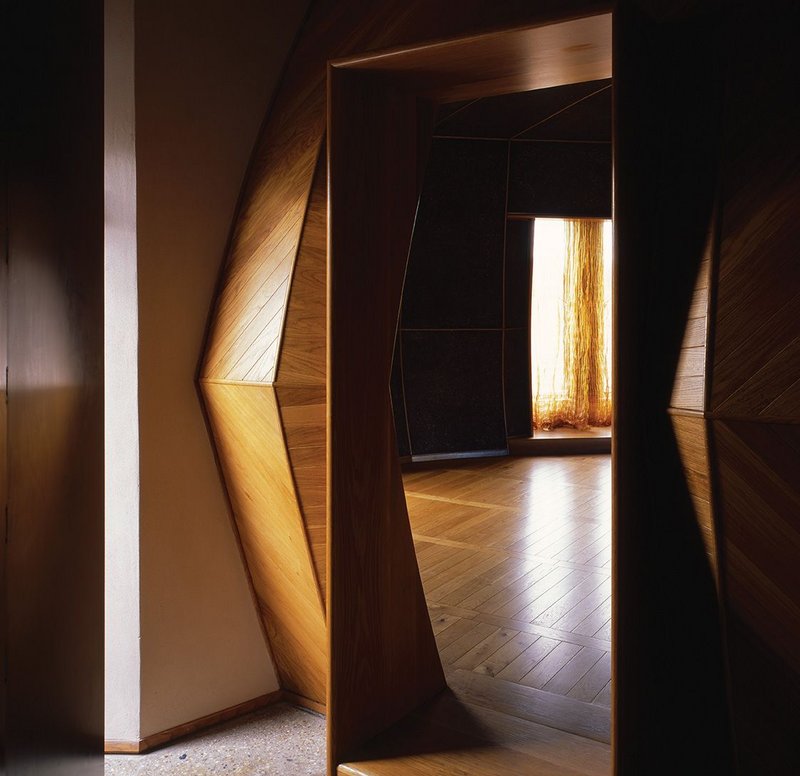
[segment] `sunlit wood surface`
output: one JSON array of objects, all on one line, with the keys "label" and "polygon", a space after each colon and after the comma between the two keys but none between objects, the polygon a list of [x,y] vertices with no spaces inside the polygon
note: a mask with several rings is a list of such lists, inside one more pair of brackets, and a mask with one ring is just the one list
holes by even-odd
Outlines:
[{"label": "sunlit wood surface", "polygon": [[395,774],[560,774],[604,776],[611,773],[609,738],[610,704],[610,456],[527,457],[449,462],[406,468],[404,484],[421,574],[449,690],[367,745],[357,760],[340,766],[338,773],[383,776]]},{"label": "sunlit wood surface", "polygon": [[404,483],[421,574],[441,658],[450,684],[490,708],[522,715],[600,740],[608,740],[611,690],[611,591],[610,456],[563,456],[506,458],[466,462],[405,472]]}]

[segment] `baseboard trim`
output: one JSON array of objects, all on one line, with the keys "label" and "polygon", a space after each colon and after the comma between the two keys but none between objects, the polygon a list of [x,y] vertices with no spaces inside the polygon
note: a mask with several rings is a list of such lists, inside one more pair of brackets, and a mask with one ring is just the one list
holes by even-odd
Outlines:
[{"label": "baseboard trim", "polygon": [[607,454],[611,453],[612,441],[611,437],[585,437],[543,438],[515,438],[509,439],[509,450],[512,456],[534,456]]},{"label": "baseboard trim", "polygon": [[140,741],[104,740],[104,754],[136,754],[140,753]]},{"label": "baseboard trim", "polygon": [[322,704],[287,690],[282,690],[282,700],[287,703],[304,708],[324,716],[326,713],[326,705]]},{"label": "baseboard trim", "polygon": [[298,700],[288,698],[286,693],[280,690],[275,691],[165,730],[145,737],[137,741],[105,740],[104,745],[104,753],[109,754],[140,754],[151,750],[170,742],[212,726],[266,707],[284,700],[299,705],[305,705]]}]

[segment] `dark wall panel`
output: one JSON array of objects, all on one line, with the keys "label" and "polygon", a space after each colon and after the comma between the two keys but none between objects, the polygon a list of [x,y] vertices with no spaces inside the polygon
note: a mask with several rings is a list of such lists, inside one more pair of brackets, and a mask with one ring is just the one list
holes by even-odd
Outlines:
[{"label": "dark wall panel", "polygon": [[403,333],[404,380],[412,449],[415,455],[506,449],[506,438],[503,405],[502,374],[502,331],[426,331]]},{"label": "dark wall panel", "polygon": [[403,299],[402,328],[499,328],[502,324],[502,268],[508,144],[503,142],[464,140],[433,140],[412,241]]},{"label": "dark wall panel", "polygon": [[528,328],[507,330],[504,333],[504,384],[507,432],[508,436],[530,436],[532,432],[530,353],[530,342]]},{"label": "dark wall panel", "polygon": [[[402,360],[396,356],[391,385],[399,451],[408,455],[406,428],[410,429],[410,454],[415,455],[457,453],[506,448],[505,437],[530,435],[529,300],[533,220],[506,220],[506,196],[509,211],[533,215],[611,217],[611,143],[529,142],[435,138],[426,172],[411,247],[401,313]],[[463,131],[500,126],[506,119],[525,124],[525,107],[534,97],[541,104],[545,91],[480,101],[442,121]],[[582,118],[608,130],[610,88],[586,100]],[[580,99],[607,85],[605,81],[575,85],[566,97]],[[542,117],[534,111],[530,113],[530,124]],[[494,358],[506,360],[495,369]],[[494,330],[475,337],[480,329]],[[454,350],[444,353],[446,342]]]},{"label": "dark wall panel", "polygon": [[571,143],[524,141],[511,142],[508,205],[508,212],[563,217],[611,217],[611,204],[612,146],[607,143]]},{"label": "dark wall panel", "polygon": [[13,3],[4,23],[12,79],[6,97],[12,150],[8,160],[8,538],[5,588],[7,611],[7,773],[12,776],[92,776],[103,772],[103,307],[103,2],[95,0],[56,4]]},{"label": "dark wall panel", "polygon": [[557,114],[520,135],[519,139],[562,141],[611,141],[611,130],[612,90],[610,86],[586,98],[570,109]]},{"label": "dark wall panel", "polygon": [[529,329],[530,325],[530,294],[532,243],[534,220],[510,220],[507,224],[506,234],[504,318],[505,325],[504,338],[504,383],[507,436],[531,436],[531,390]]},{"label": "dark wall panel", "polygon": [[408,429],[405,406],[405,399],[403,381],[401,342],[402,333],[398,332],[395,343],[390,381],[391,398],[394,417],[398,452],[401,457],[411,456],[411,450],[409,444]]},{"label": "dark wall panel", "polygon": [[[458,137],[513,138],[542,123],[549,123],[548,118],[554,114],[571,113],[567,108],[576,102],[586,98],[609,84],[609,80],[598,80],[486,98],[462,105],[456,112],[444,105],[436,127],[436,135]],[[610,111],[607,116],[607,134],[610,130]],[[590,139],[604,139],[601,135]]]},{"label": "dark wall panel", "polygon": [[508,221],[506,233],[506,248],[504,277],[505,287],[504,310],[504,327],[509,328],[528,328],[530,320],[530,298],[532,243],[534,222],[531,220]]}]

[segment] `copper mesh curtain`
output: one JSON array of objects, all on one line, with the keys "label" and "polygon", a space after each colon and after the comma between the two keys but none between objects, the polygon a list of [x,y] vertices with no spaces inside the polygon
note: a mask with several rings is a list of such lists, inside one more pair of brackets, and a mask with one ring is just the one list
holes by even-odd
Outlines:
[{"label": "copper mesh curtain", "polygon": [[552,241],[550,274],[563,267],[563,295],[555,308],[556,321],[552,312],[536,318],[536,274],[534,274],[534,303],[532,307],[532,327],[547,328],[546,335],[559,338],[553,346],[532,351],[533,418],[535,430],[569,426],[579,429],[609,425],[611,421],[610,379],[607,346],[609,311],[604,272],[604,221],[597,219],[563,220],[563,239]]}]

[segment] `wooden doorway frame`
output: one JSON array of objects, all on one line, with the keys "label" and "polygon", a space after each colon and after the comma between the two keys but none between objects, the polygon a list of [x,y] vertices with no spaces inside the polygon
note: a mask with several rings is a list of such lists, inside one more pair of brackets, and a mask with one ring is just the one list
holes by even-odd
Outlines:
[{"label": "wooden doorway frame", "polygon": [[[328,67],[328,519],[328,752],[330,773],[368,739],[438,692],[444,685],[414,555],[396,451],[388,385],[394,335],[427,138],[432,121],[431,101],[466,99],[610,76],[612,57],[615,83],[614,134],[615,301],[614,406],[626,408],[613,426],[612,701],[612,755],[615,774],[673,773],[685,767],[684,752],[694,750],[696,772],[730,773],[732,766],[718,595],[699,532],[668,410],[695,281],[714,221],[721,94],[718,64],[720,18],[713,8],[648,10],[648,4],[619,2],[614,8],[612,49],[609,13],[490,32],[429,45],[409,46],[331,61]],[[682,747],[671,742],[668,732],[680,720]],[[682,648],[681,630],[693,633],[692,650]],[[670,619],[682,628],[664,627]]]},{"label": "wooden doorway frame", "polygon": [[327,704],[329,772],[372,736],[384,730],[444,688],[445,683],[421,585],[402,486],[388,386],[403,280],[423,169],[437,102],[478,98],[611,77],[612,64],[611,15],[606,13],[540,26],[529,26],[421,46],[408,47],[331,61],[328,68],[328,569],[328,628],[330,665]]}]

